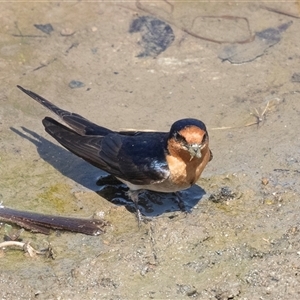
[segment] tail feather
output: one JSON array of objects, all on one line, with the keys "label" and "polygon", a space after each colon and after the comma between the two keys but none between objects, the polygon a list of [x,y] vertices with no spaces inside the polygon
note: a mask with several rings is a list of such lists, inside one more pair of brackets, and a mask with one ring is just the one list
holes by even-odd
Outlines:
[{"label": "tail feather", "polygon": [[103,170],[107,170],[107,166],[105,162],[100,158],[99,153],[102,147],[101,144],[103,137],[99,136],[82,136],[77,133],[71,129],[58,122],[50,117],[45,117],[42,122],[45,128],[45,131],[49,134],[55,139],[63,146],[76,155],[82,158],[91,164]]},{"label": "tail feather", "polygon": [[104,136],[108,134],[114,132],[106,128],[98,125],[77,114],[69,112],[58,107],[46,99],[33,92],[22,87],[17,85],[18,88],[32,98],[42,105],[47,108],[58,116],[67,124],[76,131],[79,135],[97,135]]}]

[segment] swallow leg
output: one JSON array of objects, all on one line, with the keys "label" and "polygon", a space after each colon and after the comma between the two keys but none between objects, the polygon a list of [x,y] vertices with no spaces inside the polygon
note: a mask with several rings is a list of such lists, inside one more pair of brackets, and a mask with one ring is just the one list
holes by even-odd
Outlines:
[{"label": "swallow leg", "polygon": [[183,212],[187,212],[187,210],[184,202],[182,198],[182,195],[180,191],[176,192],[175,193],[175,201],[177,202],[179,209]]},{"label": "swallow leg", "polygon": [[140,211],[138,204],[139,199],[138,196],[141,191],[142,190],[129,190],[127,193],[128,197],[132,200],[135,206],[137,218],[138,220],[138,226],[140,227],[142,220],[143,222],[143,217]]}]

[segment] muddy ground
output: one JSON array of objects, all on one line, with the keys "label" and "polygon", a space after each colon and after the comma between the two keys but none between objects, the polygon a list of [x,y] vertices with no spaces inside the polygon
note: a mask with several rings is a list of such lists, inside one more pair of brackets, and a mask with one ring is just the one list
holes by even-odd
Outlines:
[{"label": "muddy ground", "polygon": [[[54,259],[41,256],[31,258],[18,249],[7,248],[0,253],[0,299],[294,299],[298,299],[300,292],[300,221],[299,217],[300,149],[299,121],[300,117],[300,7],[299,3],[268,3],[263,6],[259,2],[235,3],[142,2],[84,3],[79,1],[67,3],[2,3],[0,15],[1,30],[0,55],[1,77],[0,109],[0,201],[7,207],[57,215],[84,217],[100,215],[110,222],[104,234],[96,237],[64,232],[53,232],[48,236],[23,231],[21,238],[38,248],[46,247],[50,242],[54,252]],[[192,203],[188,214],[179,211],[171,195],[161,196],[154,210],[150,207],[148,214],[158,216],[138,229],[135,215],[123,205],[117,205],[100,196],[95,182],[103,173],[63,149],[44,131],[41,121],[45,115],[54,116],[16,88],[17,84],[36,92],[67,110],[79,113],[95,122],[113,129],[128,128],[167,130],[176,119],[191,117],[201,119],[208,127],[213,158],[194,189],[183,194],[185,202]],[[3,224],[0,232],[2,241],[7,229]]]}]

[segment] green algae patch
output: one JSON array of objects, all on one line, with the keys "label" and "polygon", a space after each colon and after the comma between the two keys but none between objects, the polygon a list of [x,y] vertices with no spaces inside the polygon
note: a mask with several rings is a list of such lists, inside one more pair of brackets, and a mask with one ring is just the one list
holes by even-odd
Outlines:
[{"label": "green algae patch", "polygon": [[[77,202],[75,197],[70,191],[71,187],[67,184],[63,183],[57,183],[46,188],[43,192],[37,195],[37,197],[34,202],[36,207],[48,207],[48,209],[51,208],[51,213],[54,213],[53,210],[58,213],[69,213],[79,208],[76,205]],[[45,211],[43,208],[43,214]]]}]

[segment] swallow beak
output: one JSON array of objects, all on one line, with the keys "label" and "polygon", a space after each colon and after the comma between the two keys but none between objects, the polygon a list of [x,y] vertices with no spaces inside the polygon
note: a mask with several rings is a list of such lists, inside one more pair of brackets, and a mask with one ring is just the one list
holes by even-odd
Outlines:
[{"label": "swallow beak", "polygon": [[191,144],[190,146],[189,144],[188,150],[191,156],[191,160],[195,157],[197,158],[201,158],[201,150],[203,145],[201,144]]}]

